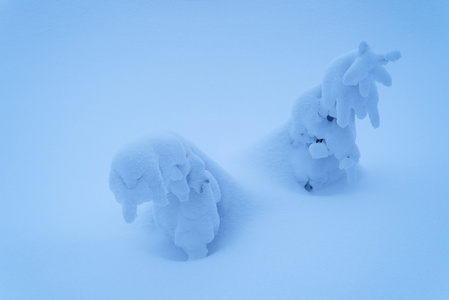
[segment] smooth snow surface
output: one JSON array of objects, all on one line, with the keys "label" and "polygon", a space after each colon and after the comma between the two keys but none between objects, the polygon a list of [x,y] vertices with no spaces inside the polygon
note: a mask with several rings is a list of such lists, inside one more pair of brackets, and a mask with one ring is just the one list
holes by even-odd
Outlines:
[{"label": "smooth snow surface", "polygon": [[[445,89],[449,77],[447,53],[449,46],[449,3],[445,1],[292,1],[141,0],[119,1],[55,1],[0,1],[0,176],[1,188],[0,231],[0,299],[396,299],[449,299],[449,220],[448,97]],[[248,157],[257,158],[254,149],[275,138],[282,142],[290,136],[285,127],[297,97],[320,82],[333,58],[357,48],[364,40],[378,53],[401,49],[402,59],[386,66],[394,84],[388,88],[378,85],[381,126],[375,130],[367,119],[357,122],[357,144],[361,154],[357,181],[349,187],[343,180],[310,193],[296,183],[294,173],[282,179],[282,156],[272,162],[281,175],[268,177],[250,165]],[[149,203],[141,205],[134,223],[123,222],[122,211],[107,183],[112,159],[119,149],[144,135],[165,130],[179,132],[226,171],[231,201],[206,258],[186,262],[186,254],[152,224]],[[363,86],[362,93],[369,93],[371,87]],[[388,77],[378,79],[388,84]]]}]

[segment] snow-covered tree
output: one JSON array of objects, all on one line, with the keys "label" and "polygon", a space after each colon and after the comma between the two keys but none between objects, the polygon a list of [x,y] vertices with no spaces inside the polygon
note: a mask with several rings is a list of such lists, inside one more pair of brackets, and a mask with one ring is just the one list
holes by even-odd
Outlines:
[{"label": "snow-covered tree", "polygon": [[112,163],[109,180],[110,188],[117,200],[122,206],[124,220],[129,223],[133,222],[137,215],[137,206],[145,202],[153,201],[153,214],[155,223],[173,239],[175,244],[183,249],[191,260],[205,257],[208,253],[207,244],[213,240],[219,229],[220,219],[217,208],[217,204],[221,199],[220,187],[216,179],[207,168],[200,154],[192,144],[176,134],[164,134],[143,139],[124,148],[116,154]]},{"label": "snow-covered tree", "polygon": [[366,42],[362,42],[357,50],[344,55],[334,60],[328,68],[321,84],[307,91],[299,97],[293,108],[290,123],[290,136],[293,147],[291,161],[298,181],[309,191],[313,188],[317,188],[340,177],[345,174],[349,183],[354,183],[356,176],[356,169],[360,156],[359,150],[355,142],[356,138],[355,116],[360,119],[364,119],[368,114],[373,128],[379,127],[380,121],[378,110],[378,96],[376,82],[380,83],[386,86],[391,86],[392,81],[384,66],[389,62],[400,58],[400,51],[392,51],[385,54],[378,54],[373,52]]}]

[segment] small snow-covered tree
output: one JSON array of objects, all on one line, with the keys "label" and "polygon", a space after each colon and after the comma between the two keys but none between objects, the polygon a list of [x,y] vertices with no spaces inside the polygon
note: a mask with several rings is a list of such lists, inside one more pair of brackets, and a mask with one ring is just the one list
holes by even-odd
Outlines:
[{"label": "small snow-covered tree", "polygon": [[360,155],[359,150],[355,142],[356,138],[355,116],[360,119],[364,119],[368,115],[374,128],[379,127],[380,121],[377,104],[378,104],[377,82],[387,86],[391,86],[392,80],[384,66],[389,62],[400,58],[400,51],[392,51],[385,54],[378,54],[373,52],[366,42],[362,42],[357,50],[344,55],[335,59],[328,68],[321,84],[300,95],[293,108],[290,123],[290,137],[293,145],[291,161],[298,181],[309,191],[313,188],[318,188],[345,175],[349,184],[354,183],[356,176],[356,170]]},{"label": "small snow-covered tree", "polygon": [[167,134],[146,138],[127,146],[117,153],[112,162],[109,181],[110,187],[118,202],[122,205],[123,215],[126,222],[130,223],[134,221],[137,215],[137,206],[145,202],[153,201],[153,216],[156,224],[168,235],[172,238],[175,244],[183,249],[191,260],[205,257],[208,252],[207,246],[215,237],[219,229],[220,219],[217,208],[217,204],[221,199],[220,187],[216,179],[207,168],[203,160],[190,142],[175,134]]}]

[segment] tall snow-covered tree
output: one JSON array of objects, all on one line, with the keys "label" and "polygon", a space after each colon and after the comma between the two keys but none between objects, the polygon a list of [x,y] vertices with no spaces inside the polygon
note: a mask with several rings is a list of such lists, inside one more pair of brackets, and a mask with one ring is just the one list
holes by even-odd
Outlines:
[{"label": "tall snow-covered tree", "polygon": [[327,70],[321,84],[302,94],[298,99],[293,108],[290,123],[290,135],[293,147],[291,161],[298,181],[309,191],[313,188],[317,188],[342,176],[346,175],[348,183],[354,183],[356,176],[356,170],[360,155],[356,142],[356,134],[355,117],[362,120],[368,115],[374,128],[379,127],[380,123],[378,108],[378,95],[376,83],[380,83],[386,86],[391,86],[392,80],[384,66],[389,62],[395,61],[400,58],[400,51],[392,51],[385,54],[380,54],[373,52],[366,42],[362,42],[357,50],[336,58],[330,65]]}]

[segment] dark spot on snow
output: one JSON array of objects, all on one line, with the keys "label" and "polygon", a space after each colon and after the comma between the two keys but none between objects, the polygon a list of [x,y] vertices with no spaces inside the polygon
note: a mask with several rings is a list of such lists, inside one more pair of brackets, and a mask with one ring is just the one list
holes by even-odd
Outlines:
[{"label": "dark spot on snow", "polygon": [[309,183],[308,181],[304,187],[309,193],[313,188]]},{"label": "dark spot on snow", "polygon": [[316,143],[322,143],[324,139],[318,139],[317,138]]},{"label": "dark spot on snow", "polygon": [[330,123],[331,122],[334,120],[334,117],[333,117],[329,115],[328,114],[327,119]]}]

